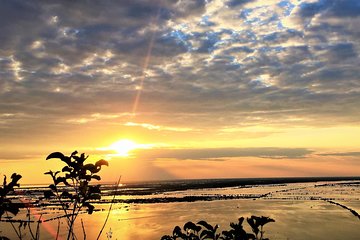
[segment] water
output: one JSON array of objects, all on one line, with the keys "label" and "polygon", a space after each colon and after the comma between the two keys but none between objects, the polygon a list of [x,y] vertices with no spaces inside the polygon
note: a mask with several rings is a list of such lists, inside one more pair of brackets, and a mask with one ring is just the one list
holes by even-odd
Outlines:
[{"label": "water", "polygon": [[[301,179],[242,179],[210,180],[197,180],[139,183],[126,184],[121,187],[115,199],[118,203],[114,204],[107,224],[105,228],[101,239],[107,239],[105,234],[111,230],[113,239],[131,240],[136,239],[160,239],[163,235],[172,233],[173,228],[177,225],[181,226],[188,221],[196,222],[204,219],[213,225],[220,224],[220,231],[229,229],[229,222],[236,222],[240,216],[248,217],[252,215],[272,217],[276,222],[265,226],[265,237],[272,239],[357,239],[360,234],[360,219],[349,210],[360,212],[360,182],[356,180],[325,179],[303,178]],[[98,202],[95,207],[101,210],[90,215],[86,214],[80,214],[75,229],[78,239],[83,239],[83,233],[80,220],[83,220],[87,239],[95,239],[99,232],[106,217],[113,191],[110,187],[104,187],[104,202]],[[56,234],[58,220],[41,223],[41,239],[53,239]],[[41,219],[49,219],[62,213],[56,206],[41,206],[33,209],[33,213],[43,214]],[[9,227],[9,223],[1,223],[1,233],[12,239],[17,239]],[[60,220],[60,239],[66,239],[65,222]],[[40,196],[41,188],[29,188],[27,193],[31,193],[33,198]],[[15,217],[18,218],[24,217],[24,212]],[[246,230],[250,231],[248,225],[244,223]],[[184,200],[190,200],[195,202],[188,202]]]}]

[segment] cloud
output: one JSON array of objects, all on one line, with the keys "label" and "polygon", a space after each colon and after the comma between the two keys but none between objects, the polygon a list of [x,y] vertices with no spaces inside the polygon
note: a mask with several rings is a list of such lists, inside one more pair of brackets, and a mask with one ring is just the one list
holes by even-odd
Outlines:
[{"label": "cloud", "polygon": [[316,155],[325,156],[333,156],[348,157],[346,156],[353,157],[358,157],[360,156],[360,152],[336,152],[332,153],[326,153],[318,154]]},{"label": "cloud", "polygon": [[12,152],[2,152],[0,155],[0,161],[17,161],[32,160],[38,158],[38,159],[44,156],[40,155],[41,154],[20,154]]},{"label": "cloud", "polygon": [[119,118],[124,116],[128,116],[132,115],[131,113],[113,114],[105,114],[96,113],[92,114],[88,117],[84,117],[76,119],[69,119],[68,122],[73,123],[80,124],[84,124],[95,121],[102,120],[110,120]]},{"label": "cloud", "polygon": [[[144,1],[137,0],[120,2],[108,1],[50,1],[27,2],[21,1],[5,1],[0,10],[1,30],[0,43],[0,126],[3,136],[17,138],[26,134],[49,133],[73,130],[74,122],[82,122],[85,127],[95,122],[105,122],[132,111],[135,97],[144,78],[138,115],[145,119],[121,119],[121,122],[148,123],[156,122],[160,129],[233,129],[264,124],[278,126],[334,126],[348,124],[358,124],[360,115],[358,104],[360,100],[359,65],[359,6],[357,1],[294,1],[290,0],[278,1]],[[152,53],[147,69],[142,68],[153,38]],[[10,117],[2,117],[2,114],[14,114]]]},{"label": "cloud", "polygon": [[232,1],[228,1],[227,4],[229,7],[234,7],[243,5],[247,3],[252,2],[251,0],[230,0]]},{"label": "cloud", "polygon": [[359,10],[360,12],[360,7],[357,0],[338,0],[334,1],[326,0],[322,0],[320,1],[316,1],[308,3],[306,2],[299,5],[300,9],[300,15],[303,17],[312,17],[320,13],[324,13],[325,16],[346,17],[355,17],[360,15]]},{"label": "cloud", "polygon": [[179,127],[171,127],[155,125],[147,123],[142,123],[126,122],[124,125],[126,126],[139,127],[145,128],[149,130],[154,130],[163,131],[163,130],[167,131],[184,132],[193,131],[195,130],[191,128]]},{"label": "cloud", "polygon": [[287,159],[292,159],[305,158],[309,154],[313,152],[312,150],[301,148],[205,148],[203,149],[154,149],[143,151],[143,153],[139,152],[141,158],[142,157],[160,159],[167,159],[190,160],[205,160],[214,161],[225,160],[228,158],[255,157],[259,158],[280,159],[286,158]]}]

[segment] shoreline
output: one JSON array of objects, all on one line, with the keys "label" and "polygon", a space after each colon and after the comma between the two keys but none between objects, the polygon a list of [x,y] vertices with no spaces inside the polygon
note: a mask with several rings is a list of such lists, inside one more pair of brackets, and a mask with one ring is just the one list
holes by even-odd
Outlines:
[{"label": "shoreline", "polygon": [[[183,180],[168,182],[145,183],[128,186],[123,186],[115,191],[113,185],[106,185],[101,187],[102,193],[102,199],[91,201],[92,204],[108,204],[113,203],[136,204],[166,203],[181,202],[213,201],[220,200],[251,199],[255,200],[264,198],[271,199],[274,194],[287,192],[301,189],[304,190],[309,187],[338,186],[345,185],[360,186],[360,177],[346,178],[300,178],[256,179],[236,179],[220,180],[216,179],[187,181],[186,185]],[[23,187],[15,191],[14,198],[27,198],[33,207],[55,207],[60,205],[56,200],[43,199],[43,192],[47,187],[39,187],[29,188]],[[305,197],[302,200],[334,200],[329,198]],[[305,184],[307,183],[314,183],[308,186],[303,186],[295,188],[289,186],[288,184]],[[19,207],[22,207],[23,203],[19,202]],[[238,193],[239,190],[247,193]],[[234,191],[232,192],[221,192],[223,191]],[[111,199],[115,195],[115,199]]]}]

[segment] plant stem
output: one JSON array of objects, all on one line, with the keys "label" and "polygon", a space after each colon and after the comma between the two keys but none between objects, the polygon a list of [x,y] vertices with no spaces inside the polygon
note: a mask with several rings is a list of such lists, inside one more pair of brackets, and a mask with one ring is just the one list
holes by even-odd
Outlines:
[{"label": "plant stem", "polygon": [[81,219],[81,223],[83,231],[84,239],[85,240],[86,240],[86,233],[85,229],[82,218]]},{"label": "plant stem", "polygon": [[110,213],[112,209],[113,204],[115,199],[117,189],[118,189],[121,179],[121,175],[118,180],[115,188],[113,197],[109,208],[107,216],[101,229],[97,237],[97,240],[99,239],[108,220]]},{"label": "plant stem", "polygon": [[22,235],[21,230],[21,225],[20,223],[18,227],[20,236]]},{"label": "plant stem", "polygon": [[[65,216],[67,219],[68,228],[70,225],[70,217],[69,217],[66,209],[64,205],[66,204],[62,201],[60,196],[56,185],[55,186],[55,191],[57,199],[58,199],[62,209],[64,211],[65,215]],[[53,178],[54,183],[55,183],[55,179]]]},{"label": "plant stem", "polygon": [[41,214],[38,220],[36,232],[36,239],[40,239],[40,230],[39,229],[41,221],[42,223],[41,217],[42,219],[42,214]]},{"label": "plant stem", "polygon": [[60,219],[58,218],[57,232],[56,236],[56,240],[58,239],[60,228]]},{"label": "plant stem", "polygon": [[[20,232],[19,234],[15,227],[13,223],[11,221],[10,223],[11,225],[16,234],[20,240],[22,239]],[[6,214],[9,219],[9,216],[7,212],[6,213]]]},{"label": "plant stem", "polygon": [[32,228],[31,230],[30,217],[30,209],[27,205],[28,217],[28,225],[29,231],[31,235],[32,239],[37,240],[33,233]]},{"label": "plant stem", "polygon": [[75,213],[77,205],[77,200],[75,200],[72,213],[70,223],[69,230],[67,238],[67,240],[69,240],[71,235],[72,236],[73,236],[72,238],[74,239],[73,226],[76,219],[77,215],[75,215]]}]

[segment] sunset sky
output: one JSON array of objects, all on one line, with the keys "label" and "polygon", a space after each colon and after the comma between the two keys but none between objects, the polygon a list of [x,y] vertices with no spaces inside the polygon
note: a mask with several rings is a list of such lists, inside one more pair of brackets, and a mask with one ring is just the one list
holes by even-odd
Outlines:
[{"label": "sunset sky", "polygon": [[38,1],[2,0],[0,9],[0,174],[21,173],[23,183],[39,183],[49,180],[43,173],[50,169],[58,169],[63,165],[55,160],[44,161],[50,152],[58,151],[68,154],[75,150],[89,154],[91,162],[102,158],[109,160],[110,166],[102,171],[103,181],[116,181],[121,174],[123,181],[187,178],[279,177],[308,176],[360,176],[360,0],[206,0]]}]

